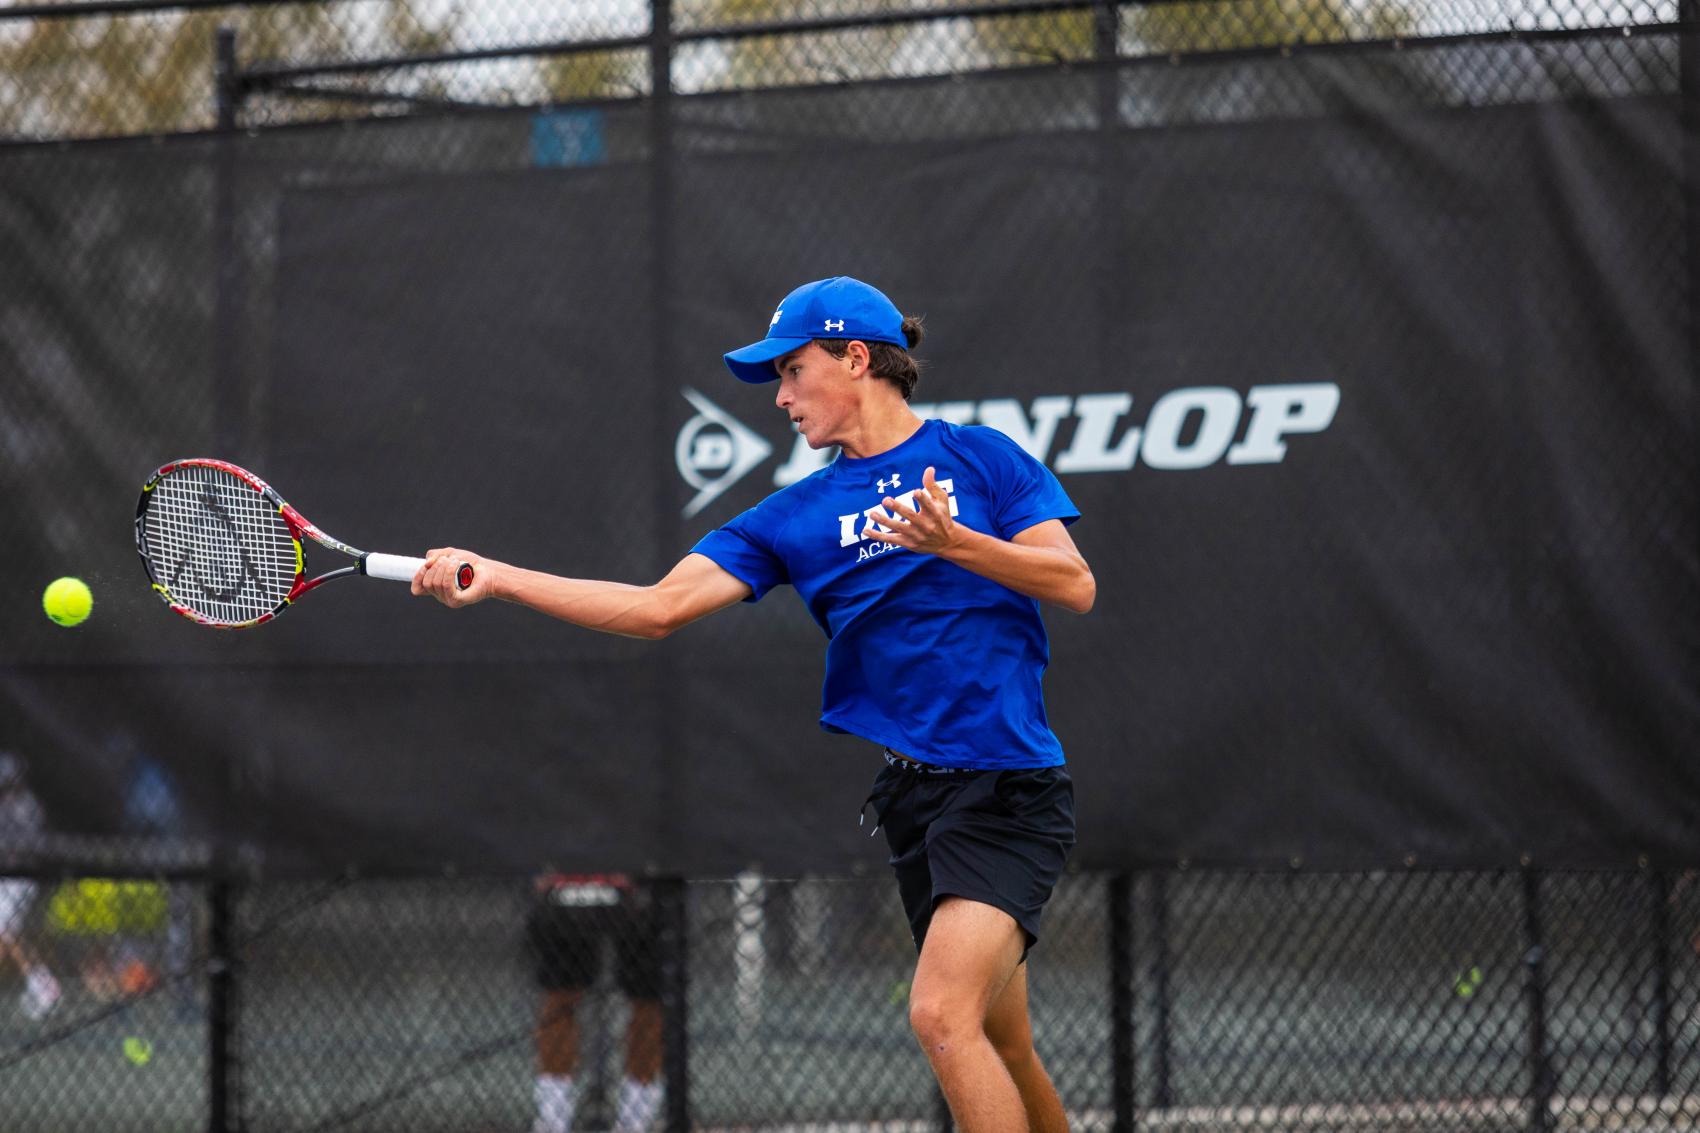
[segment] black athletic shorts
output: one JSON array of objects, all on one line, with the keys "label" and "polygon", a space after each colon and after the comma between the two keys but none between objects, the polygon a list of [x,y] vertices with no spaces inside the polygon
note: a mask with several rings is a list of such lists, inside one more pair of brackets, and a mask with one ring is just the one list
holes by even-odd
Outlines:
[{"label": "black athletic shorts", "polygon": [[632,998],[659,999],[661,991],[659,932],[647,891],[577,882],[543,892],[527,919],[526,936],[539,987],[550,990],[583,990],[594,985],[603,969],[605,951],[613,952],[616,981],[623,994]]},{"label": "black athletic shorts", "polygon": [[921,948],[937,901],[950,895],[998,907],[1015,919],[1025,934],[1024,956],[1038,940],[1041,914],[1075,841],[1072,781],[1064,766],[1010,770],[962,770],[931,767],[888,754],[869,797],[888,842],[902,900],[917,950]]}]

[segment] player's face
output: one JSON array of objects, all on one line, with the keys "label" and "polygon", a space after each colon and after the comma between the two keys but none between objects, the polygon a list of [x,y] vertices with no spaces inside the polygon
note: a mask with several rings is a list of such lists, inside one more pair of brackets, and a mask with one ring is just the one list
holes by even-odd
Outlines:
[{"label": "player's face", "polygon": [[776,360],[775,365],[779,375],[779,386],[775,400],[777,406],[786,413],[811,448],[819,449],[837,443],[847,422],[854,412],[856,403],[850,377],[852,368],[848,357],[839,359],[812,342]]}]

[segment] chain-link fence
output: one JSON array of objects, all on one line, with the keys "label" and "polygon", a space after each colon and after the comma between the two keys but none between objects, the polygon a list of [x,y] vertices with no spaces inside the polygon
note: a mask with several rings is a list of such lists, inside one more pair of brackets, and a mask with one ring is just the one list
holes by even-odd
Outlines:
[{"label": "chain-link fence", "polygon": [[[207,1128],[215,1108],[226,1129],[528,1130],[567,1092],[580,1128],[939,1128],[947,1121],[906,1020],[912,946],[892,889],[884,880],[773,880],[750,874],[719,883],[609,879],[349,881],[209,888],[193,879],[135,882],[43,877],[23,927],[60,989],[50,1011],[33,1006],[30,984],[6,986],[32,1015],[0,1008],[0,1120],[8,1130]],[[1076,1128],[1209,1131],[1685,1130],[1700,1117],[1700,893],[1690,875],[1537,873],[1235,874],[1166,871],[1068,877],[1046,915],[1043,940],[1030,963],[1035,1035]]]},{"label": "chain-link fence", "polygon": [[[712,346],[824,259],[937,299],[943,372],[924,409],[1018,433],[1117,534],[1087,553],[1104,564],[1165,544],[1084,628],[1058,627],[1050,705],[1073,759],[1116,787],[1082,791],[1084,870],[1058,888],[1032,968],[1036,1037],[1077,1128],[1211,1131],[1684,1130],[1700,1124],[1700,898],[1691,783],[1695,516],[1692,417],[1694,22],[1687,4],[1220,0],[1147,4],[708,0],[563,5],[376,0],[220,5],[25,5],[0,11],[0,303],[0,461],[7,482],[56,485],[0,514],[18,577],[90,576],[98,615],[75,636],[0,608],[0,745],[28,751],[52,850],[0,888],[0,1130],[526,1130],[576,1114],[575,1128],[936,1128],[948,1122],[906,1021],[912,946],[891,884],[853,873],[847,806],[860,776],[811,746],[818,637],[803,611],[765,606],[658,655],[498,614],[469,628],[330,599],[247,641],[166,635],[125,536],[136,487],[166,457],[241,453],[310,512],[340,506],[402,550],[421,537],[421,495],[475,536],[549,563],[561,536],[514,517],[562,516],[578,450],[617,433],[623,506],[570,513],[577,573],[652,578],[749,488],[709,457],[758,450],[775,487],[806,458],[689,389]],[[1249,465],[1195,455],[1226,397],[1296,418],[1336,378],[1347,390],[1332,464]],[[410,474],[452,443],[511,476],[420,486]],[[504,400],[482,430],[460,400],[462,376]],[[773,707],[760,724],[726,705],[755,690]],[[904,238],[868,249],[843,236],[890,227]],[[558,859],[615,874],[532,875]],[[1166,478],[1118,488],[1136,458]],[[609,374],[654,380],[611,402]],[[765,852],[768,870],[708,881]],[[1619,872],[1551,869],[1566,854]],[[688,881],[655,862],[713,864]],[[1214,868],[1139,869],[1196,856]],[[1015,279],[1028,307],[995,305]]]},{"label": "chain-link fence", "polygon": [[[1609,49],[1619,63],[1586,62],[1582,44],[1669,31],[1680,24],[1679,0],[1541,3],[1500,0],[1171,0],[1155,3],[915,0],[614,0],[560,6],[515,0],[475,3],[384,0],[215,4],[192,2],[23,4],[0,12],[0,138],[45,139],[207,130],[225,119],[242,126],[481,108],[643,100],[655,92],[657,73],[680,95],[959,76],[1112,61],[1169,66],[1189,61],[1381,48],[1434,53],[1448,100],[1460,104],[1628,89],[1649,70],[1669,73],[1676,64],[1670,51],[1623,44]],[[1523,43],[1524,59],[1510,68],[1456,49],[1468,40]],[[219,27],[234,33],[234,52],[221,60],[214,39]],[[1151,112],[1137,97],[1130,108],[1136,122]]]}]

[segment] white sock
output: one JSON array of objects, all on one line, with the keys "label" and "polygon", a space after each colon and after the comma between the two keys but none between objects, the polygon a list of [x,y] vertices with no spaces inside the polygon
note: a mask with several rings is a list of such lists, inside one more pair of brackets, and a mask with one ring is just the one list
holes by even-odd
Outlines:
[{"label": "white sock", "polygon": [[618,1133],[647,1133],[659,1109],[663,1094],[660,1080],[644,1083],[628,1076],[623,1079],[614,1131]]},{"label": "white sock", "polygon": [[569,1075],[538,1074],[535,1080],[534,1094],[536,1103],[536,1117],[533,1127],[533,1133],[571,1133],[575,1102],[573,1078]]}]

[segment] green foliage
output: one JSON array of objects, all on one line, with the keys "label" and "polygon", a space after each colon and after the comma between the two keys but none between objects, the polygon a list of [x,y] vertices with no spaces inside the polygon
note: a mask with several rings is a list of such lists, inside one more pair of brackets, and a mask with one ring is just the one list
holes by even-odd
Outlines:
[{"label": "green foliage", "polygon": [[[1120,8],[1120,50],[1123,55],[1180,54],[1299,44],[1314,44],[1408,36],[1416,25],[1411,11],[1396,0],[1349,3],[1344,0],[1185,0],[1133,5]],[[1093,59],[1095,53],[1094,12],[1078,11],[1006,17],[984,17],[976,22],[975,35],[991,67]]]},{"label": "green foliage", "polygon": [[1350,5],[1342,0],[1204,0],[1200,2],[1141,5],[1128,11],[1127,26],[1143,53],[1178,53],[1395,38],[1409,35],[1416,24],[1411,12],[1400,4],[1386,0]]},{"label": "green foliage", "polygon": [[977,62],[979,66],[1018,66],[1093,59],[1095,52],[1094,12],[1085,10],[1004,17],[983,17],[975,21],[974,34],[980,51],[987,57]]},{"label": "green foliage", "polygon": [[540,76],[548,101],[556,103],[629,96],[643,93],[647,88],[646,78],[649,62],[646,53],[627,50],[618,52],[599,52],[565,56],[544,57],[539,64]]},{"label": "green foliage", "polygon": [[[452,24],[426,25],[415,14],[410,0],[386,0],[373,29],[344,27],[326,4],[290,4],[189,12],[154,12],[112,17],[36,19],[0,25],[0,135],[11,137],[72,137],[170,132],[210,128],[215,121],[214,44],[218,27],[235,28],[241,63],[336,60],[383,53],[412,54],[444,50],[454,41]],[[428,82],[421,94],[441,89],[441,82]],[[374,80],[356,79],[347,85],[366,87]]]},{"label": "green foliage", "polygon": [[[709,81],[694,81],[688,84],[697,89],[739,89],[850,80],[884,75],[883,67],[915,30],[915,24],[871,29],[800,35],[761,36],[725,42],[724,67]],[[803,14],[794,0],[716,0],[705,6],[700,26],[727,27],[756,23],[779,23],[813,15],[828,16],[836,10],[827,3]],[[858,15],[894,11],[912,11],[916,6],[914,0],[865,0],[846,10]]]}]

